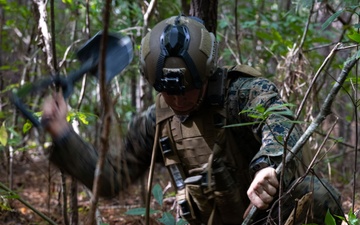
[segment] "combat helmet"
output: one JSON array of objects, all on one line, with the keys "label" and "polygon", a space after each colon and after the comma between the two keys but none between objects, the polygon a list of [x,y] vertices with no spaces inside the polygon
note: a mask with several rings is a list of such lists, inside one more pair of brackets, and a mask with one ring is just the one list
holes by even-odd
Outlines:
[{"label": "combat helmet", "polygon": [[[142,39],[140,53],[140,70],[142,74],[153,87],[159,92],[167,92],[168,94],[177,95],[184,93],[185,90],[191,88],[201,89],[204,83],[214,72],[216,68],[217,54],[217,44],[214,34],[208,31],[201,20],[195,17],[175,16],[164,20],[159,23]],[[166,68],[168,63],[172,64],[171,68]]]}]

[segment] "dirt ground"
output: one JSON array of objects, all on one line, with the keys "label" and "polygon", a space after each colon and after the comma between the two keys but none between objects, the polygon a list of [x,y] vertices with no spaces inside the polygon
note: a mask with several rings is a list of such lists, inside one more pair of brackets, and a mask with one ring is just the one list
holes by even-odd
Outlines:
[{"label": "dirt ground", "polygon": [[[14,162],[13,175],[13,188],[19,195],[23,199],[29,203],[30,205],[50,218],[59,225],[64,224],[61,207],[62,203],[60,195],[61,185],[61,175],[57,169],[49,165],[46,159],[42,157],[30,160],[27,158]],[[144,224],[144,219],[139,216],[131,216],[125,215],[126,211],[132,208],[138,208],[142,206],[143,202],[141,193],[140,182],[129,188],[127,192],[122,194],[119,198],[108,200],[101,199],[99,202],[99,211],[102,222],[110,225],[127,224]],[[24,225],[22,224],[36,225],[49,224],[30,209],[16,199],[11,199],[1,198],[4,194],[0,193],[0,205],[7,205],[10,210],[5,210],[0,207],[0,225]],[[79,224],[85,224],[87,212],[89,211],[89,202],[90,198],[84,188],[79,184],[78,204],[79,214]],[[348,212],[352,206],[351,195],[352,197],[352,185],[348,185],[337,183],[333,184],[342,192],[342,205],[344,212]],[[168,178],[161,169],[157,168],[157,176],[154,180],[154,184],[158,183],[164,188],[168,183]],[[8,185],[7,180],[7,173],[5,165],[0,165],[0,182]],[[359,195],[355,207],[355,211],[360,209]],[[154,200],[152,204],[152,208],[160,209]],[[166,206],[169,210],[172,206],[171,199]],[[161,224],[153,219],[151,224]],[[69,188],[70,179],[68,176],[66,180]]]}]

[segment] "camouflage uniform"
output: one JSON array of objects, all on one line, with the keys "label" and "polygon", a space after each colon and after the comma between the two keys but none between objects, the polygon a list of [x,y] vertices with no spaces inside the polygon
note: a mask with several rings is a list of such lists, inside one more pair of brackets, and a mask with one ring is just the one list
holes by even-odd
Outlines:
[{"label": "camouflage uniform", "polygon": [[[226,206],[226,202],[215,210],[225,209],[231,218],[235,218],[222,223],[241,223],[243,214],[249,203],[246,192],[255,173],[264,167],[272,165],[276,167],[281,161],[284,148],[282,139],[287,136],[290,128],[293,124],[291,111],[285,106],[278,93],[276,86],[267,79],[242,74],[228,79],[229,83],[226,93],[224,108],[227,125],[254,122],[252,125],[231,127],[224,129],[223,140],[219,142],[220,148],[227,150],[220,153],[226,167],[230,169],[235,180],[234,184],[238,194],[237,199],[239,207],[232,209]],[[132,182],[143,175],[150,164],[156,124],[156,107],[153,105],[144,112],[136,117],[130,122],[127,135],[123,142],[123,146],[119,150],[119,156],[108,155],[105,164],[99,187],[101,196],[113,196],[125,188]],[[53,147],[50,153],[50,160],[60,168],[76,178],[88,187],[92,188],[94,173],[98,156],[97,151],[90,145],[81,139],[75,132],[71,132],[53,141]],[[202,157],[197,154],[189,157],[189,153],[179,154],[186,177],[200,174],[193,167],[205,166],[207,161],[207,154]],[[165,120],[178,120],[183,128],[195,121],[199,120],[209,113],[214,106],[210,106],[205,100],[203,105],[184,120],[173,115]],[[251,116],[251,112],[239,113],[245,110],[250,110],[262,104],[265,110],[276,106],[276,111],[281,113],[272,113],[263,121]],[[284,183],[286,187],[293,181],[298,162],[295,160],[285,167]],[[301,135],[301,129],[296,125],[287,142],[288,150],[293,146]],[[198,224],[205,223],[209,217],[209,210],[202,210],[196,209],[198,221],[191,224]],[[308,187],[311,182],[303,182],[301,187],[296,189],[294,193],[301,193],[291,195],[290,199],[298,198],[303,194],[304,186]],[[327,203],[324,207],[330,207],[333,212],[340,213],[332,198],[327,195]],[[218,140],[210,136],[204,138],[209,148],[213,149],[214,143]],[[156,160],[158,162],[164,162],[160,152]],[[339,198],[338,193],[334,190],[335,198]],[[321,218],[317,223],[321,223],[325,220]],[[300,152],[297,159],[301,158]],[[258,220],[264,215],[259,215]],[[177,142],[183,142],[184,138]]]}]

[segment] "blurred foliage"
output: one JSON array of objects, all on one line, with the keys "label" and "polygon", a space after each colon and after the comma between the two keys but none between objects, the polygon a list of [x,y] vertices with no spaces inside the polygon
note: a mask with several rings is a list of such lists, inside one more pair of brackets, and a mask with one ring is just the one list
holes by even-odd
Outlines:
[{"label": "blurred foliage", "polygon": [[[240,1],[225,0],[218,3],[218,24],[216,37],[219,42],[219,65],[233,65],[240,63],[251,65],[259,70],[278,85],[282,96],[292,104],[299,105],[316,73],[337,42],[342,43],[311,88],[311,95],[306,101],[299,120],[307,122],[316,116],[322,103],[340,71],[344,62],[350,57],[360,57],[359,45],[360,41],[360,6],[358,0],[338,0],[320,1],[306,0],[266,1],[262,0]],[[0,0],[0,45],[1,49],[0,60],[0,160],[6,160],[2,157],[11,146],[16,152],[39,147],[38,143],[31,140],[39,137],[26,119],[19,115],[9,100],[8,95],[11,90],[51,75],[47,65],[43,42],[38,29],[38,11],[33,1]],[[114,111],[125,132],[128,122],[135,113],[141,111],[141,95],[143,90],[139,68],[138,52],[142,36],[159,21],[170,16],[185,13],[180,1],[158,0],[145,31],[143,30],[144,22],[144,14],[147,8],[148,1],[112,0],[110,31],[123,33],[130,36],[134,44],[135,54],[131,65],[112,81],[111,92],[116,102]],[[56,56],[60,75],[66,75],[80,67],[76,57],[76,50],[91,37],[103,28],[103,15],[104,1],[98,0],[89,1],[89,12],[85,0],[56,0],[54,21],[55,29]],[[332,174],[343,174],[335,180],[344,181],[351,180],[353,164],[343,162],[353,158],[356,135],[355,128],[358,124],[359,95],[358,72],[353,70],[333,108],[332,118],[319,127],[318,134],[314,136],[310,142],[311,149],[316,149],[336,117],[339,121],[336,130],[331,134],[335,141],[329,140],[329,145],[336,141],[338,147],[334,153],[338,157],[330,163],[341,172],[332,172],[326,165],[318,169],[331,178]],[[101,111],[96,78],[88,76],[82,103],[78,105],[82,83],[78,83],[69,101],[71,108],[70,120],[80,120],[79,129],[89,140],[94,140],[97,133],[96,125],[99,121]],[[35,112],[40,112],[43,99],[54,90],[45,90],[40,94],[27,96],[24,102]],[[48,1],[47,8],[47,25],[50,31],[51,20],[50,13],[50,5]],[[87,15],[90,19],[87,25]]]}]

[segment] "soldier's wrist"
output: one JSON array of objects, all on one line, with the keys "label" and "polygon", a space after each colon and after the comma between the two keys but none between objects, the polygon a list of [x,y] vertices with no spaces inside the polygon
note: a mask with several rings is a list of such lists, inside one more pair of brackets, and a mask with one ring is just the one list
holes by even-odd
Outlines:
[{"label": "soldier's wrist", "polygon": [[62,128],[61,130],[57,130],[56,132],[52,133],[51,134],[52,138],[54,143],[59,144],[63,143],[64,141],[64,140],[68,139],[68,138],[71,134],[72,129],[71,129],[70,125],[66,125],[68,126]]},{"label": "soldier's wrist", "polygon": [[70,132],[72,128],[71,128],[70,124],[65,121],[60,121],[62,122],[55,122],[46,128],[47,130],[50,134],[53,139],[57,139],[61,137]]},{"label": "soldier's wrist", "polygon": [[252,176],[253,178],[255,174],[262,169],[266,168],[267,167],[273,166],[275,164],[268,158],[270,157],[263,156],[258,158],[251,163],[249,168],[251,177]]}]

